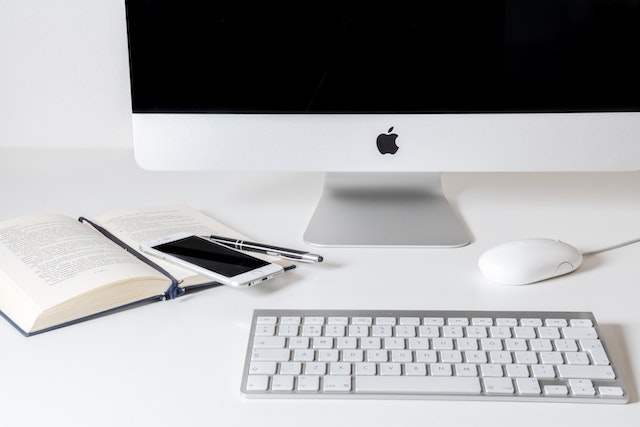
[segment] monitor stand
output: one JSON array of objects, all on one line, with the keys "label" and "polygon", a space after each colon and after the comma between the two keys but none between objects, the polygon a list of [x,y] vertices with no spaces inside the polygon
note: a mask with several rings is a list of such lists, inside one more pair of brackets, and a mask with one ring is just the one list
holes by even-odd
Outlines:
[{"label": "monitor stand", "polygon": [[466,230],[444,196],[439,173],[420,173],[386,172],[375,173],[361,172],[346,173],[332,172],[326,175],[323,193],[314,214],[304,235],[304,240],[310,244],[320,246],[372,247],[380,246],[393,247],[460,247],[470,243],[470,239]]}]

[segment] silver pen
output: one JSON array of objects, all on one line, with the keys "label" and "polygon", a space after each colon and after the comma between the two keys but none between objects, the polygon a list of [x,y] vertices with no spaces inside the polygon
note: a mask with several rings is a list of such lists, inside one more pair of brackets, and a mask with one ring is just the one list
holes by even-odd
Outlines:
[{"label": "silver pen", "polygon": [[240,250],[262,253],[268,255],[296,261],[314,263],[323,262],[323,257],[322,256],[304,251],[302,251],[247,241],[220,236],[215,235],[205,236],[212,241],[235,249]]}]

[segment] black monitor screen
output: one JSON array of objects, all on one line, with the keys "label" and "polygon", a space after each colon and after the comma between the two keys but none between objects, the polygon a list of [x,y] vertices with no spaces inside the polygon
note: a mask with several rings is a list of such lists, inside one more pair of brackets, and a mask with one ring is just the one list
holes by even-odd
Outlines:
[{"label": "black monitor screen", "polygon": [[134,112],[317,113],[418,113],[640,111],[640,0],[419,0],[361,1],[351,0],[263,1],[127,0],[127,13]]}]

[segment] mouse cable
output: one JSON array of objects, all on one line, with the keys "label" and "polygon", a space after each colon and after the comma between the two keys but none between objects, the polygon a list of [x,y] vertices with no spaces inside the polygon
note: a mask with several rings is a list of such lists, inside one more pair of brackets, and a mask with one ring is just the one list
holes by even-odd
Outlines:
[{"label": "mouse cable", "polygon": [[640,242],[640,238],[638,238],[625,242],[621,243],[608,247],[601,249],[596,250],[583,253],[582,255],[584,256],[588,256],[593,255],[612,250],[616,249],[636,243]]}]

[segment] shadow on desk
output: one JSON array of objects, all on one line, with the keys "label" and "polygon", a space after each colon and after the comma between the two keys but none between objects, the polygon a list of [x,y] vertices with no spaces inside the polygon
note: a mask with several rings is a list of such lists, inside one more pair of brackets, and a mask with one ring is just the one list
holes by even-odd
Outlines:
[{"label": "shadow on desk", "polygon": [[604,338],[609,355],[612,359],[613,364],[617,367],[618,375],[622,377],[625,386],[630,396],[629,403],[634,403],[638,401],[637,387],[635,383],[630,361],[628,356],[629,354],[626,344],[627,335],[624,326],[611,324],[600,324],[599,328]]}]

